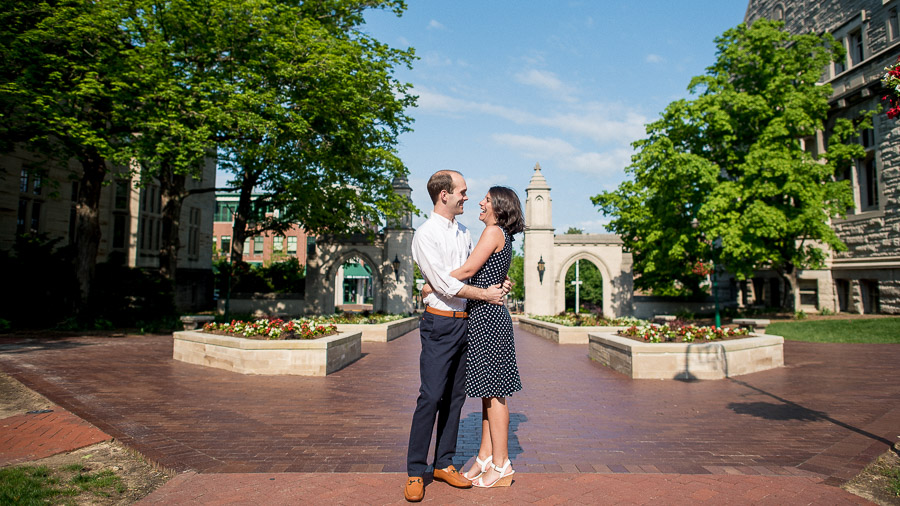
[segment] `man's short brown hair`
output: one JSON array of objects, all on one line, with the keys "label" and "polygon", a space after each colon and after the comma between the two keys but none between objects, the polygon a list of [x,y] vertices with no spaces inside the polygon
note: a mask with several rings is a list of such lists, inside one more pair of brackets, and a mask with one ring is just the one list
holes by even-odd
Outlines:
[{"label": "man's short brown hair", "polygon": [[454,189],[453,185],[452,174],[455,173],[461,176],[463,175],[457,171],[451,170],[440,170],[431,176],[427,184],[427,189],[433,203],[436,204],[442,191],[446,191],[452,194]]}]

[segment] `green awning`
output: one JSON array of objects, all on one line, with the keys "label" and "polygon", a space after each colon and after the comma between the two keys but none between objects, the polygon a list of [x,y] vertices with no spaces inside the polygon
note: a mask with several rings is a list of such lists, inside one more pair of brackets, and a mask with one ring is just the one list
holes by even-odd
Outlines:
[{"label": "green awning", "polygon": [[344,279],[366,279],[371,278],[371,274],[367,266],[362,265],[357,263],[348,263],[343,266]]}]

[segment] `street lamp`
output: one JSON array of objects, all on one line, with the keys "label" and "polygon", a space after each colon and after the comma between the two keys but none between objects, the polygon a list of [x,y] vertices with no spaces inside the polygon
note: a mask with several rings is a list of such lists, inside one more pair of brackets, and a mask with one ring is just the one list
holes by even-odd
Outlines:
[{"label": "street lamp", "polygon": [[397,255],[395,253],[395,258],[392,262],[391,264],[393,268],[396,280],[399,281],[399,273],[400,263],[401,263]]},{"label": "street lamp", "polygon": [[[721,237],[717,237],[710,245],[712,250],[713,256],[711,260],[713,267],[710,277],[714,299],[715,315],[715,328],[721,328],[721,321],[719,304],[718,281],[717,270],[718,272],[718,264],[717,260],[722,247],[722,241]],[[695,230],[699,228],[699,221],[695,218],[691,220],[691,225]],[[702,232],[699,234],[704,237],[704,240],[708,242]]]},{"label": "street lamp", "polygon": [[540,283],[542,284],[543,279],[545,270],[546,268],[542,256],[541,256],[537,266],[537,271],[538,269]]}]

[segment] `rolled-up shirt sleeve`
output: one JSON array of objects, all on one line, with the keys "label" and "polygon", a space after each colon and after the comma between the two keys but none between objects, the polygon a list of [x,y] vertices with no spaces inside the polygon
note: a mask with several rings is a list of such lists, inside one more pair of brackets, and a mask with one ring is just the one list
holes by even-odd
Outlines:
[{"label": "rolled-up shirt sleeve", "polygon": [[442,260],[447,257],[446,253],[441,251],[441,243],[426,230],[419,230],[415,235],[412,246],[413,258],[426,280],[438,294],[448,297],[454,297],[463,288],[464,283],[450,276],[450,272],[459,266],[444,265]]}]

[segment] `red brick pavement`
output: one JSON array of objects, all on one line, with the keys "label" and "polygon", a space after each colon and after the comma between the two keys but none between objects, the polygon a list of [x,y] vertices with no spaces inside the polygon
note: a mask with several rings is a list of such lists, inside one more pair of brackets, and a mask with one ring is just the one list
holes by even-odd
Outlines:
[{"label": "red brick pavement", "polygon": [[[561,474],[553,473],[528,473],[517,477],[511,488],[458,490],[442,483],[426,483],[425,503],[446,504],[536,504],[543,505],[566,504],[641,504],[692,505],[696,504],[769,505],[798,504],[871,504],[839,488],[823,485],[818,478],[790,477],[621,474],[617,475],[590,473]],[[140,504],[382,504],[407,504],[400,491],[406,475],[398,473],[365,474],[345,473],[216,474],[183,473],[142,500]]]},{"label": "red brick pavement", "polygon": [[[698,382],[631,380],[588,360],[586,346],[558,345],[517,329],[516,337],[524,390],[511,398],[510,454],[521,476],[548,476],[546,483],[586,472],[599,483],[631,475],[642,477],[657,473],[660,480],[695,480],[702,475],[717,483],[729,483],[732,476],[789,483],[841,483],[889,447],[900,433],[900,387],[894,379],[900,355],[900,345],[785,343],[786,368],[726,380]],[[418,334],[413,332],[389,343],[363,343],[364,358],[327,378],[248,376],[172,361],[171,336],[87,337],[46,341],[0,339],[0,369],[162,465],[182,471],[212,473],[388,473],[404,471],[409,424],[418,386]],[[458,467],[476,453],[479,437],[478,402],[470,399],[464,409],[460,436]],[[350,478],[328,475],[337,482]]]},{"label": "red brick pavement", "polygon": [[52,413],[24,414],[0,419],[0,467],[38,459],[73,450],[108,440],[112,438],[87,422],[58,406],[51,406]]}]

